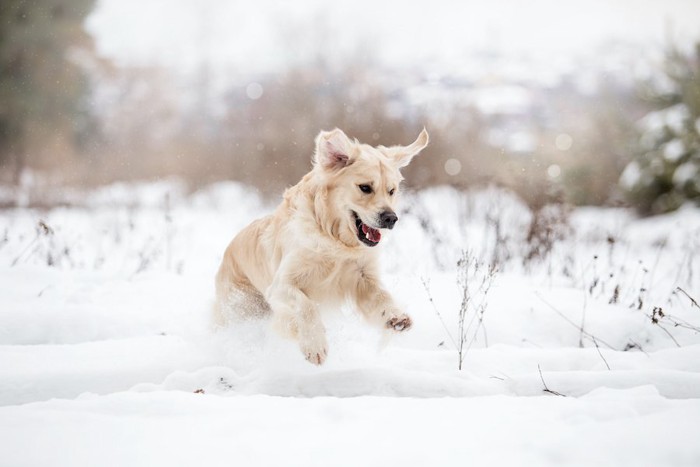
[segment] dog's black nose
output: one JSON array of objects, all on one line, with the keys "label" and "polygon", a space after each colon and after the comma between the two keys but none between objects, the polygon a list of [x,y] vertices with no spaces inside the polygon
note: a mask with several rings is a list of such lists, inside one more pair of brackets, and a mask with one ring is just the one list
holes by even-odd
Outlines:
[{"label": "dog's black nose", "polygon": [[379,218],[380,216],[380,224],[382,228],[394,229],[393,228],[398,219],[397,215],[391,210],[387,210],[380,213]]}]

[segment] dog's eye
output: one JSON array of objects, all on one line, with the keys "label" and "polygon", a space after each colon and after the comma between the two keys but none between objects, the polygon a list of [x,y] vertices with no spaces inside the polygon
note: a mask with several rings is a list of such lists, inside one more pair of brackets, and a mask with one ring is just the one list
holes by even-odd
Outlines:
[{"label": "dog's eye", "polygon": [[372,193],[372,188],[370,185],[364,184],[360,184],[362,185],[358,185],[359,188],[363,193],[368,194]]},{"label": "dog's eye", "polygon": [[389,192],[389,195],[392,196],[394,195],[395,191],[396,190],[392,188]]}]

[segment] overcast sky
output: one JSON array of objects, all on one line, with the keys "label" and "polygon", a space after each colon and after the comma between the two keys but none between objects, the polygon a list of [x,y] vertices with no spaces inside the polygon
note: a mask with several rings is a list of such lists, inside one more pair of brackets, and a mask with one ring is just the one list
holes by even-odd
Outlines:
[{"label": "overcast sky", "polygon": [[287,61],[302,59],[314,48],[323,47],[326,53],[342,55],[348,51],[369,51],[384,64],[395,65],[429,62],[446,63],[457,60],[469,50],[495,48],[505,53],[543,55],[587,51],[614,38],[636,42],[642,47],[659,46],[670,32],[684,43],[700,39],[700,0],[538,0],[518,1],[512,0],[464,1],[433,0],[426,2],[360,0],[328,2],[321,0],[278,1],[262,0],[239,2],[228,0],[99,0],[98,6],[86,25],[96,38],[98,51],[119,63],[155,63],[187,71],[205,59],[215,66],[250,71],[265,71],[274,69]]}]

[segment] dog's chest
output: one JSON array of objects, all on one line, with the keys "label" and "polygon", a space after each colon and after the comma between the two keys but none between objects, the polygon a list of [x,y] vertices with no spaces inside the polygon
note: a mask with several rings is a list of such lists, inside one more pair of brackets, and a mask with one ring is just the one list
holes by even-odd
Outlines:
[{"label": "dog's chest", "polygon": [[309,295],[319,299],[341,299],[354,291],[358,283],[364,276],[364,272],[365,266],[356,260],[340,260],[329,257],[318,258],[314,266],[307,276],[308,280],[304,287]]}]

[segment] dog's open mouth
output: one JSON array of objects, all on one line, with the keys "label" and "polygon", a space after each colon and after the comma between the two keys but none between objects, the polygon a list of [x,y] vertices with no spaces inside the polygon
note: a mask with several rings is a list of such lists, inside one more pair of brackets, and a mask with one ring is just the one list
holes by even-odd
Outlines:
[{"label": "dog's open mouth", "polygon": [[365,244],[371,247],[376,246],[381,239],[381,235],[380,231],[369,226],[363,223],[359,216],[353,211],[352,211],[357,229],[357,235],[359,240]]}]

